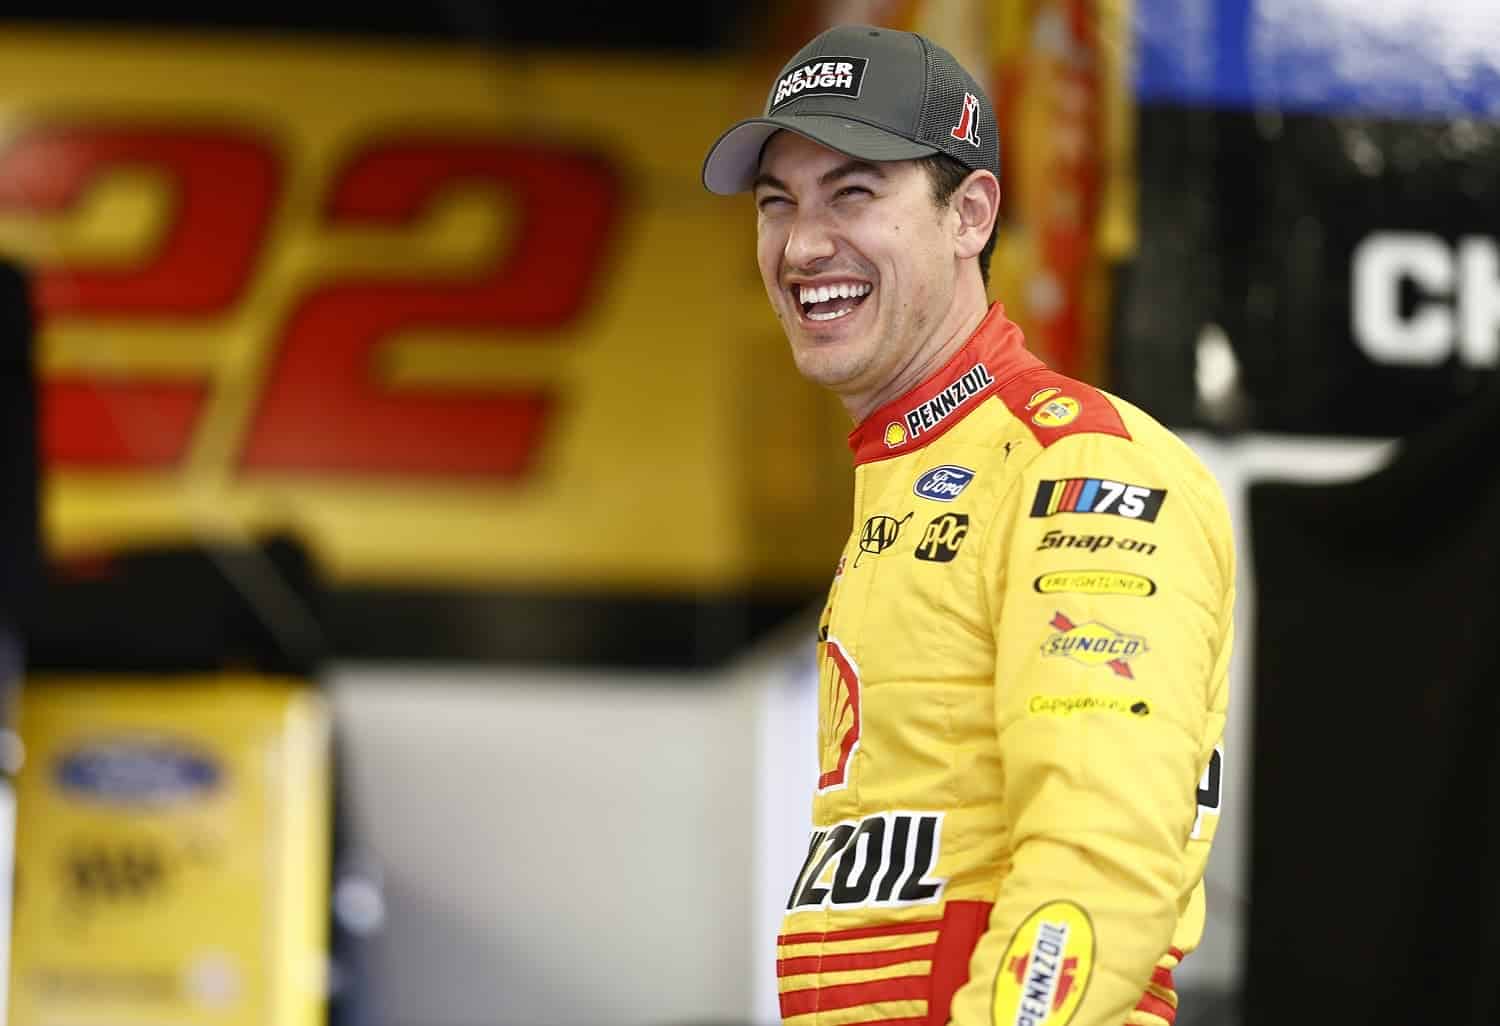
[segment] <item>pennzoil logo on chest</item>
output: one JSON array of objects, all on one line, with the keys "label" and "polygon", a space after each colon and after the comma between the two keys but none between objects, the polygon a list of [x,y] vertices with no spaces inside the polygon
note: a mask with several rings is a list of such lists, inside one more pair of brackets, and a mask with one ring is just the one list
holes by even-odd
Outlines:
[{"label": "pennzoil logo on chest", "polygon": [[894,907],[938,903],[947,880],[932,877],[940,856],[943,813],[883,812],[855,821],[842,822],[813,832],[806,858],[794,884],[786,906],[788,911],[824,908]]}]

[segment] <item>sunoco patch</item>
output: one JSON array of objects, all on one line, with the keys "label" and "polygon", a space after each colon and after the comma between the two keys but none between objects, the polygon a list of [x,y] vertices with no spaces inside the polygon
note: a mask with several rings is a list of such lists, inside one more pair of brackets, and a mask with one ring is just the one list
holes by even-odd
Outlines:
[{"label": "sunoco patch", "polygon": [[825,56],[796,67],[777,81],[767,113],[771,113],[784,104],[796,99],[809,96],[829,95],[857,98],[860,94],[868,60],[861,57]]}]

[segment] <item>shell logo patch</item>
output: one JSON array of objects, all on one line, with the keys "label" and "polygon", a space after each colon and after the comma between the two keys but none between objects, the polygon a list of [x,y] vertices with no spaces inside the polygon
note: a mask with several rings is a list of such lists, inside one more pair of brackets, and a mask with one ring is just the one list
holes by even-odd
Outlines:
[{"label": "shell logo patch", "polygon": [[1081,404],[1074,398],[1067,396],[1059,396],[1046,402],[1031,418],[1033,423],[1041,427],[1054,428],[1064,426],[1076,419],[1081,410]]},{"label": "shell logo patch", "polygon": [[818,794],[847,786],[850,760],[858,749],[861,731],[860,701],[861,684],[857,665],[836,639],[830,636],[820,644],[819,761]]},{"label": "shell logo patch", "polygon": [[887,425],[884,435],[884,443],[889,448],[895,448],[905,443],[907,439],[906,431],[899,422],[893,421]]},{"label": "shell logo patch", "polygon": [[1025,920],[1012,937],[996,976],[992,1007],[992,1022],[998,1026],[1064,1026],[1072,1019],[1086,991],[1094,960],[1095,944],[1091,920],[1083,908],[1070,901],[1052,901],[1040,907]]},{"label": "shell logo patch", "polygon": [[1049,623],[1056,631],[1040,646],[1044,655],[1067,657],[1088,666],[1107,666],[1117,675],[1133,680],[1134,675],[1128,663],[1130,659],[1149,649],[1142,636],[1123,634],[1104,624],[1092,621],[1078,626],[1061,612],[1057,612]]}]

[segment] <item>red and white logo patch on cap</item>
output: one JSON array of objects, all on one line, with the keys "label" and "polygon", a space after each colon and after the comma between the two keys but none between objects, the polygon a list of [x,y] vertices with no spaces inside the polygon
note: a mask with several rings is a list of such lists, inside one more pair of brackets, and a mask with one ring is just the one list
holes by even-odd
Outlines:
[{"label": "red and white logo patch on cap", "polygon": [[950,131],[950,135],[954,138],[968,143],[977,148],[981,145],[978,132],[979,100],[973,93],[965,93],[962,114],[959,122]]}]

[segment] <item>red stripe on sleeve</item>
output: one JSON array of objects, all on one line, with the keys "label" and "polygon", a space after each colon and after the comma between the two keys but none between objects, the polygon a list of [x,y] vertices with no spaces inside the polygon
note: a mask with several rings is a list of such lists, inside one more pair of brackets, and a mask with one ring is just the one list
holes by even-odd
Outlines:
[{"label": "red stripe on sleeve", "polygon": [[777,977],[785,977],[817,972],[829,972],[879,968],[904,962],[931,960],[936,948],[936,944],[930,944],[882,951],[862,952],[828,955],[810,955],[777,960]]},{"label": "red stripe on sleeve", "polygon": [[1169,1003],[1149,993],[1142,996],[1136,1007],[1137,1010],[1160,1017],[1170,1024],[1175,1021],[1176,1009]]},{"label": "red stripe on sleeve", "polygon": [[786,1018],[815,1011],[825,1011],[854,1007],[884,1001],[909,1000],[922,1000],[928,997],[929,979],[923,975],[817,988],[811,988],[782,993],[780,999],[782,1017]]},{"label": "red stripe on sleeve", "polygon": [[782,935],[777,938],[778,945],[782,945],[859,939],[868,937],[889,936],[937,930],[943,921],[935,919],[908,922],[876,925],[822,933],[814,932]]}]

